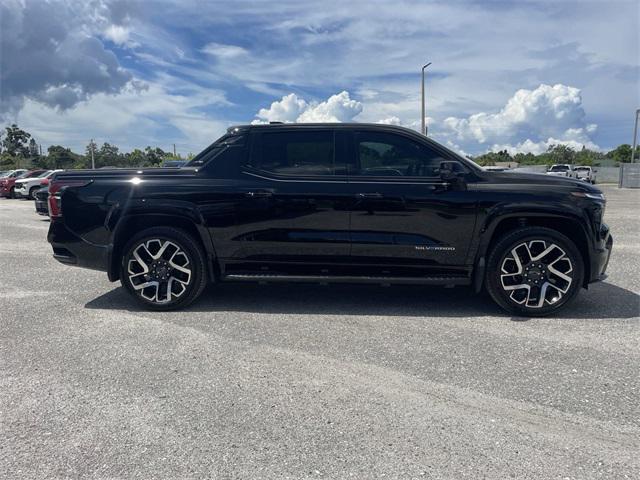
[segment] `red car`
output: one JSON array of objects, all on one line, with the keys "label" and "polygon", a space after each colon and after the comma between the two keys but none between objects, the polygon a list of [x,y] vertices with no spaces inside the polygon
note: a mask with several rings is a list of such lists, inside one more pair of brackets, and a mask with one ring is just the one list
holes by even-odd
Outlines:
[{"label": "red car", "polygon": [[14,189],[15,181],[20,178],[31,178],[39,175],[45,172],[47,170],[41,169],[28,171],[24,170],[14,170],[9,172],[4,176],[0,177],[0,197],[15,198]]}]

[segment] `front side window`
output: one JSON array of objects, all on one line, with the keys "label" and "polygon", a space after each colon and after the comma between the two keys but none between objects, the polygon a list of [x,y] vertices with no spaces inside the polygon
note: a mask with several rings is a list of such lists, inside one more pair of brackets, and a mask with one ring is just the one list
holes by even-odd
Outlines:
[{"label": "front side window", "polygon": [[356,135],[356,150],[358,157],[358,164],[353,174],[365,176],[418,177],[435,177],[439,176],[440,163],[446,159],[439,152],[419,143],[404,137],[387,133],[375,132],[361,132]]},{"label": "front side window", "polygon": [[336,175],[335,162],[333,131],[290,131],[288,132],[269,132],[261,134],[261,141],[258,158],[253,163],[254,167],[267,172],[283,175],[310,176]]}]

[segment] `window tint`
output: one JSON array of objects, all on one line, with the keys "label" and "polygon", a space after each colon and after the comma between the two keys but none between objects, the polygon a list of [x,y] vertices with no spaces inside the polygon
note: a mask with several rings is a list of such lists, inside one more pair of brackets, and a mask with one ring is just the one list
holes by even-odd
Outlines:
[{"label": "window tint", "polygon": [[569,167],[565,165],[553,165],[550,171],[568,171],[569,169]]},{"label": "window tint", "polygon": [[372,132],[361,132],[356,135],[356,148],[359,162],[354,174],[368,176],[401,176],[424,177],[435,177],[439,175],[440,162],[446,160],[438,152],[411,140],[398,135]]},{"label": "window tint", "polygon": [[305,176],[314,175],[335,175],[334,152],[333,131],[292,131],[290,132],[282,132],[262,133],[261,138],[261,143],[259,165],[253,165],[262,170],[278,174]]},{"label": "window tint", "polygon": [[189,167],[199,167],[206,164],[223,150],[227,146],[233,146],[244,145],[246,136],[242,134],[237,134],[225,134],[204,150],[197,155],[184,166]]}]

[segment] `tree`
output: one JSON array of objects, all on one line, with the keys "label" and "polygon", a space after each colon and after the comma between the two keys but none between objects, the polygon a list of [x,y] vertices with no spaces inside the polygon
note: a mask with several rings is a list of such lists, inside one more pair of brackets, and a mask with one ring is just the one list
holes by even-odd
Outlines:
[{"label": "tree", "polygon": [[128,166],[136,166],[136,167],[145,165],[147,160],[147,156],[145,152],[139,149],[135,149],[131,152],[125,154],[126,164]]},{"label": "tree", "polygon": [[65,169],[72,168],[80,156],[74,153],[70,149],[57,145],[53,145],[48,148],[47,164],[47,168],[56,169],[60,168]]},{"label": "tree", "polygon": [[34,158],[39,157],[39,149],[37,144],[36,143],[34,138],[29,139],[28,149],[29,157]]},{"label": "tree", "polygon": [[605,158],[603,154],[586,148],[584,145],[583,148],[578,152],[576,154],[575,158],[576,164],[581,165],[595,166],[599,165],[601,161]]},{"label": "tree", "polygon": [[514,161],[518,163],[518,165],[534,165],[538,163],[538,157],[529,151],[528,153],[517,153],[514,157]]},{"label": "tree", "polygon": [[[606,154],[606,157],[618,163],[631,162],[631,153],[632,149],[631,145],[627,144],[622,144],[617,147]],[[640,157],[640,146],[637,146],[635,152],[634,159],[637,161]]]},{"label": "tree", "polygon": [[118,147],[105,142],[100,148],[96,154],[95,163],[97,168],[108,166],[120,166],[122,162],[123,158],[119,151]]},{"label": "tree", "polygon": [[496,152],[488,152],[473,159],[477,163],[482,166],[493,166],[497,163],[508,163],[514,161],[513,157],[509,154],[507,150],[503,150]]},{"label": "tree", "polygon": [[5,153],[13,157],[19,156],[25,158],[29,157],[29,140],[32,136],[25,131],[19,128],[15,123],[10,126],[5,128],[5,139],[2,141],[4,152]]},{"label": "tree", "polygon": [[145,147],[146,161],[146,166],[156,167],[161,165],[167,155],[163,150],[157,147],[153,149],[149,146]]},{"label": "tree", "polygon": [[566,145],[560,144],[549,145],[547,152],[549,154],[549,158],[552,164],[575,164],[576,153],[574,149]]}]

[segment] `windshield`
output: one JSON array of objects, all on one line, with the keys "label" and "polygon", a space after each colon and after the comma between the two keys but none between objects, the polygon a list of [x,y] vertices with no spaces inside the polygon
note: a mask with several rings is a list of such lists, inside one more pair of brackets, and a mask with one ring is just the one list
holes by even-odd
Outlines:
[{"label": "windshield", "polygon": [[37,175],[37,178],[41,178],[46,177],[52,172],[50,171],[46,171],[44,172],[39,175]]},{"label": "windshield", "polygon": [[555,165],[551,167],[550,171],[568,171],[569,169],[569,167],[565,165]]},{"label": "windshield", "polygon": [[590,169],[590,167],[578,167],[574,170],[579,171],[589,171]]}]

